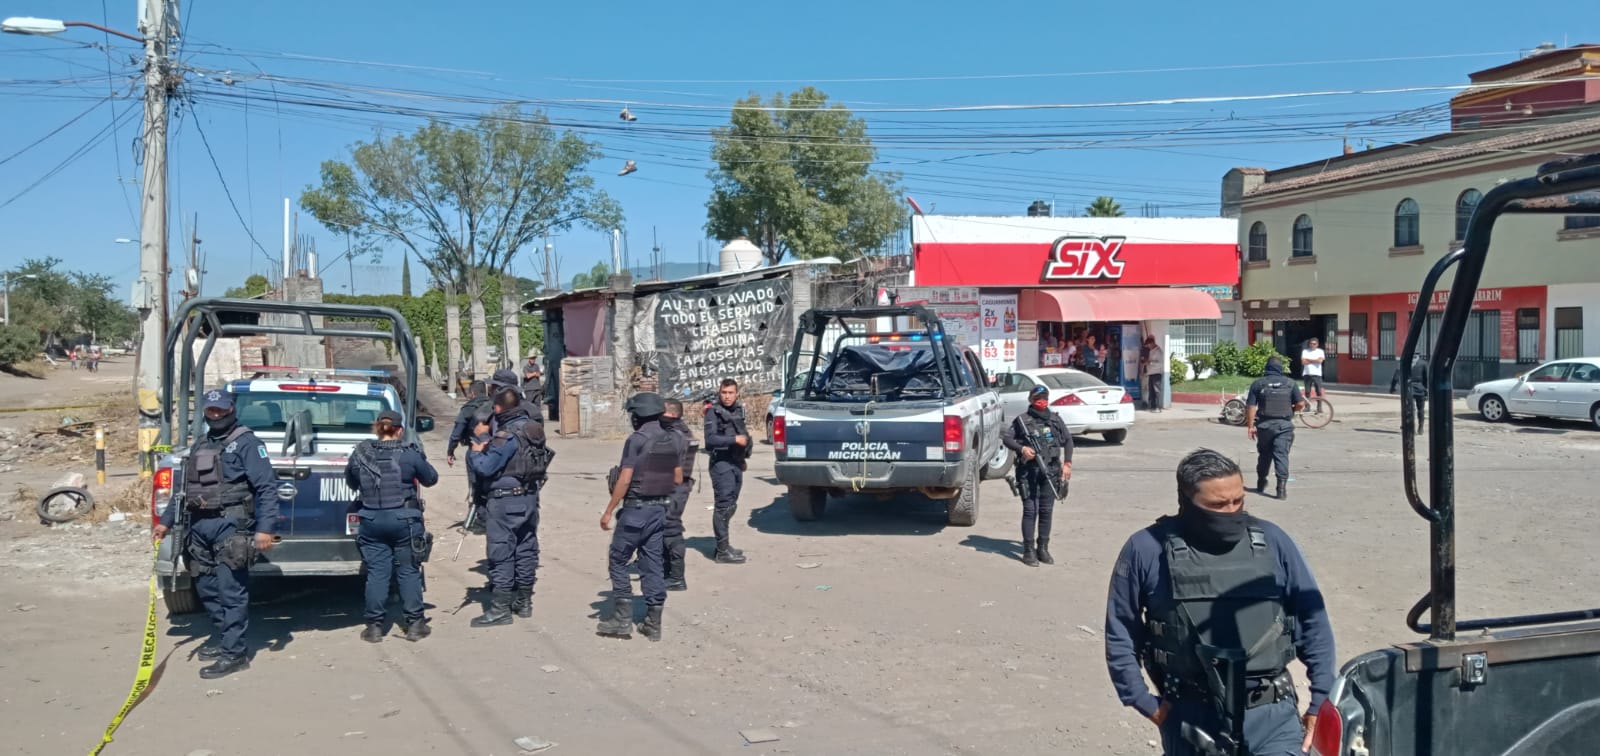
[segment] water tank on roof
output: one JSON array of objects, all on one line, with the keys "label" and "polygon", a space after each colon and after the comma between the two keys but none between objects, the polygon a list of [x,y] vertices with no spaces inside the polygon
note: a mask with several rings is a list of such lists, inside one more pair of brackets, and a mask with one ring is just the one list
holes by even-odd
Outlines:
[{"label": "water tank on roof", "polygon": [[752,270],[763,266],[763,257],[760,249],[744,237],[738,237],[728,243],[721,249],[720,258],[720,272],[734,272]]}]

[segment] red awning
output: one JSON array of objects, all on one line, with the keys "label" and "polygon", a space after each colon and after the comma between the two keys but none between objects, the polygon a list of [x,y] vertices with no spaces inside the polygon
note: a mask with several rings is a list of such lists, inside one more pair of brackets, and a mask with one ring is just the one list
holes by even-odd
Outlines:
[{"label": "red awning", "polygon": [[1026,321],[1066,322],[1110,322],[1220,318],[1220,308],[1211,294],[1197,289],[1153,287],[1129,287],[1125,288],[1065,289],[1025,289],[1020,292],[1019,319]]}]

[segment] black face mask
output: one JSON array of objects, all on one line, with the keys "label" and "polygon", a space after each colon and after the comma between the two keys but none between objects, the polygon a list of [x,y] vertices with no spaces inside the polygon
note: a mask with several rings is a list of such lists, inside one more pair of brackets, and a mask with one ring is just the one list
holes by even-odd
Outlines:
[{"label": "black face mask", "polygon": [[1197,547],[1207,551],[1223,551],[1231,548],[1243,538],[1248,529],[1249,515],[1243,509],[1233,513],[1225,513],[1208,510],[1180,497],[1180,510],[1178,516],[1182,534]]},{"label": "black face mask", "polygon": [[234,428],[237,423],[237,416],[232,412],[219,418],[214,418],[206,417],[206,423],[212,436],[222,436],[228,433]]},{"label": "black face mask", "polygon": [[657,419],[659,415],[641,417],[637,415],[630,415],[631,422],[634,430],[638,430],[650,422]]}]

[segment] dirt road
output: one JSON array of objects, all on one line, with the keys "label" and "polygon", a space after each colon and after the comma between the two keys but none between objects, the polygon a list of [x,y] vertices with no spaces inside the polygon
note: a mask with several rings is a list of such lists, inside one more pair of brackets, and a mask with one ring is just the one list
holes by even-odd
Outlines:
[{"label": "dirt road", "polygon": [[[709,485],[695,494],[690,506],[690,591],[669,595],[663,643],[595,637],[595,614],[606,588],[601,479],[619,444],[556,440],[559,455],[542,503],[542,561],[533,620],[482,631],[468,627],[481,585],[482,538],[471,537],[454,563],[463,476],[457,466],[430,498],[430,523],[440,538],[427,572],[435,634],[417,645],[392,636],[376,646],[359,641],[359,586],[348,582],[258,586],[250,633],[258,652],[251,670],[219,681],[203,682],[190,655],[208,628],[203,618],[163,619],[164,675],[106,752],[116,754],[444,753],[516,754],[515,737],[532,736],[560,744],[551,753],[587,754],[642,749],[661,754],[1153,753],[1154,728],[1116,701],[1104,670],[1101,631],[1106,583],[1115,553],[1129,533],[1175,508],[1173,468],[1181,453],[1204,444],[1247,459],[1245,431],[1197,418],[1139,425],[1121,447],[1085,440],[1079,448],[1071,497],[1056,513],[1055,566],[1030,569],[1017,561],[1019,505],[1000,481],[986,483],[977,527],[946,528],[941,507],[920,501],[835,500],[821,523],[796,524],[771,476],[771,447],[760,447],[747,479],[734,539],[751,557],[743,567],[709,561]],[[15,753],[56,754],[88,750],[124,698],[136,661],[145,594],[146,543],[109,528],[79,536],[12,532],[0,548],[1,678],[6,680],[0,723]],[[1464,419],[1459,431],[1461,610],[1464,617],[1592,605],[1597,538],[1590,524],[1600,435],[1575,425],[1487,425]],[[1402,614],[1424,592],[1426,529],[1401,499],[1394,418],[1356,417],[1320,431],[1299,431],[1291,502],[1252,497],[1249,509],[1280,524],[1301,544],[1327,595],[1342,658],[1408,637]],[[53,542],[80,567],[29,555]],[[747,746],[740,732],[766,729],[781,740]],[[442,432],[428,438],[431,459],[442,460]]]}]

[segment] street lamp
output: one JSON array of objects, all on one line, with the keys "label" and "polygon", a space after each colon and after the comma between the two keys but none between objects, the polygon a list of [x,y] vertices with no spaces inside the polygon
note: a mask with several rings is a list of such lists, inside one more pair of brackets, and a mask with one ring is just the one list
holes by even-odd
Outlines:
[{"label": "street lamp", "polygon": [[[5,299],[3,312],[5,325],[8,327],[12,324],[10,316],[10,282],[12,275],[10,271],[7,271],[2,274],[4,281],[4,289]],[[17,278],[28,280],[40,278],[35,274],[19,274]]]},{"label": "street lamp", "polygon": [[0,21],[0,31],[7,33],[44,36],[62,33],[69,27],[86,27],[133,41],[143,43],[146,39],[89,22],[69,21],[28,17],[11,17]]}]

